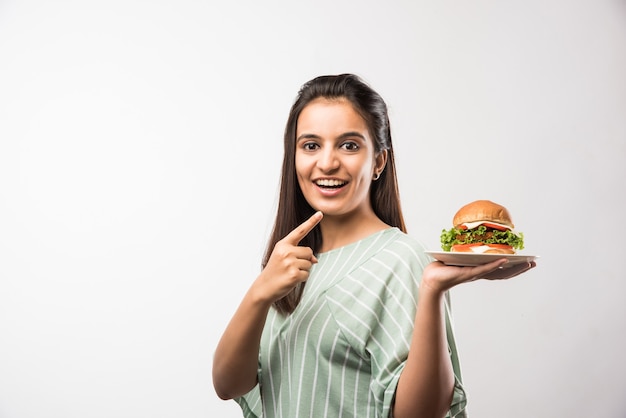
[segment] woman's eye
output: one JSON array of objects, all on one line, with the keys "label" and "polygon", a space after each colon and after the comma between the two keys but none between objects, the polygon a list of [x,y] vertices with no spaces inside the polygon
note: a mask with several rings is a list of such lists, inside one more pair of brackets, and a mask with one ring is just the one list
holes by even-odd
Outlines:
[{"label": "woman's eye", "polygon": [[307,151],[312,151],[318,148],[318,146],[317,144],[312,142],[308,142],[303,145],[303,149]]},{"label": "woman's eye", "polygon": [[359,149],[359,145],[354,142],[344,142],[346,143],[342,144],[342,148],[343,148],[348,151],[355,151]]}]

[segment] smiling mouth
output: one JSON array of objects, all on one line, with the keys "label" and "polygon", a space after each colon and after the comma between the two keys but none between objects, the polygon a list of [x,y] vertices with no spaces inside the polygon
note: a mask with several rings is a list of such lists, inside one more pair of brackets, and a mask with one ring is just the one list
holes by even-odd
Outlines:
[{"label": "smiling mouth", "polygon": [[334,189],[343,187],[347,182],[339,180],[333,179],[323,179],[315,181],[315,184],[320,187],[325,188]]}]

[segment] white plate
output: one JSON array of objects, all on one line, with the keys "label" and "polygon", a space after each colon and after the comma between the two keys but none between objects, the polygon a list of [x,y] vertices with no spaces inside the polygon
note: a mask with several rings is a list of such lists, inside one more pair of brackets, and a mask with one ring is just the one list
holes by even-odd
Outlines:
[{"label": "white plate", "polygon": [[427,254],[447,265],[462,266],[475,266],[484,264],[503,258],[509,259],[508,267],[521,263],[529,262],[534,260],[539,257],[534,255],[510,254],[484,254],[474,253],[456,252],[434,251],[426,251]]}]

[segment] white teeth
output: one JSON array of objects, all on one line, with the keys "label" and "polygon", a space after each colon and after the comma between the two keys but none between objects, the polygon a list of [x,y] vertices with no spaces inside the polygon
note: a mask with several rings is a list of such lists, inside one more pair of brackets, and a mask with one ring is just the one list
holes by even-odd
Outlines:
[{"label": "white teeth", "polygon": [[318,186],[329,187],[337,187],[342,185],[346,183],[344,182],[339,180],[331,179],[320,179],[322,180],[317,180],[316,183]]}]

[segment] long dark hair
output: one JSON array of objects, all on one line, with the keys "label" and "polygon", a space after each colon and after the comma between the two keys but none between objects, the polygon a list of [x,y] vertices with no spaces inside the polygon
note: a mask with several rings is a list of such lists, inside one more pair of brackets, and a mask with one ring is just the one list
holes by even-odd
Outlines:
[{"label": "long dark hair", "polygon": [[[302,86],[290,111],[284,134],[284,152],[278,205],[273,230],[267,244],[261,267],[265,267],[277,242],[278,242],[315,212],[305,199],[298,183],[295,166],[296,138],[297,121],[302,110],[313,100],[321,97],[331,99],[346,98],[366,123],[370,134],[375,142],[375,153],[387,150],[387,163],[378,180],[371,182],[370,195],[371,205],[376,215],[385,223],[406,232],[406,228],[401,210],[387,106],[382,97],[357,76],[352,74],[322,76],[312,79]],[[286,314],[293,312],[300,300],[304,287],[303,283],[294,288],[289,294],[273,304],[279,312]],[[316,254],[322,246],[322,238],[318,225],[301,241],[300,245],[309,246]]]}]

